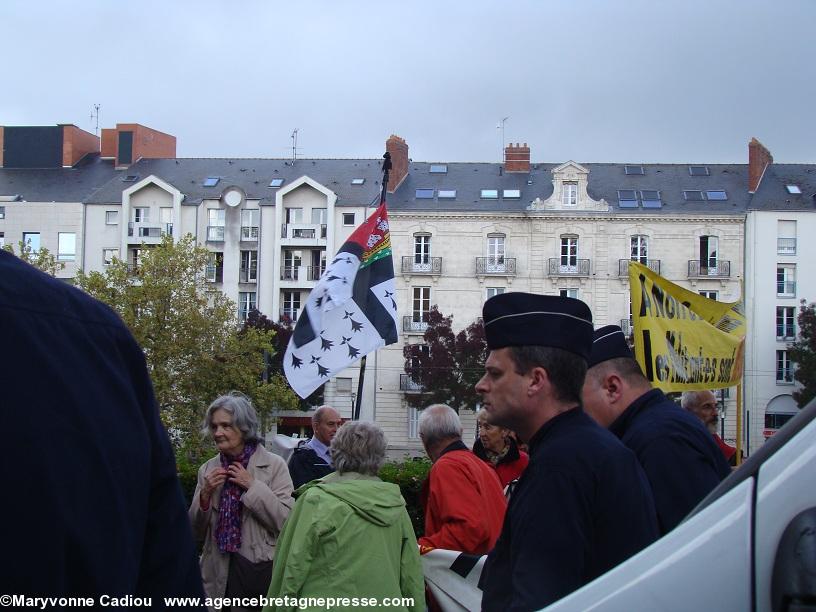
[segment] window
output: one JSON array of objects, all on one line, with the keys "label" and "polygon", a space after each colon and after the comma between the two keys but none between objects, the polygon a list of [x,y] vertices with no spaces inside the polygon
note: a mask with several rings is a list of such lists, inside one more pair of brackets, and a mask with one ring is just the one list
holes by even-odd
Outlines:
[{"label": "window", "polygon": [[727,200],[727,194],[725,190],[710,190],[706,192],[706,196],[708,200],[713,201],[722,201]]},{"label": "window", "polygon": [[792,194],[797,195],[803,193],[798,185],[788,184],[786,188],[789,194]]},{"label": "window", "polygon": [[283,305],[281,315],[287,317],[293,321],[296,321],[301,307],[300,297],[300,292],[296,291],[283,291]]},{"label": "window", "polygon": [[269,186],[271,188],[277,188],[281,187],[284,182],[285,179],[279,178],[275,178],[270,181]]},{"label": "window", "polygon": [[498,199],[498,190],[492,189],[481,189],[480,194],[480,199]]},{"label": "window", "polygon": [[282,271],[281,280],[298,280],[299,269],[302,264],[302,251],[298,250],[284,250],[283,270]]},{"label": "window", "polygon": [[502,234],[487,235],[487,253],[488,263],[487,261],[488,270],[490,270],[492,266],[503,266],[505,263],[505,236]]},{"label": "window", "polygon": [[133,221],[137,223],[144,223],[149,222],[150,214],[150,208],[140,208],[138,207],[133,209]]},{"label": "window", "polygon": [[241,250],[240,282],[257,282],[258,251],[254,250]]},{"label": "window", "polygon": [[327,208],[311,208],[311,223],[315,225],[325,225],[327,222]]},{"label": "window", "polygon": [[210,241],[224,241],[225,213],[224,209],[207,209],[208,217],[207,240]]},{"label": "window", "polygon": [[58,246],[57,261],[74,261],[76,257],[76,233],[64,233],[60,232],[58,235]]},{"label": "window", "polygon": [[2,248],[5,244],[4,232],[0,232],[0,248]]},{"label": "window", "polygon": [[457,193],[455,189],[451,190],[444,190],[440,189],[437,194],[439,199],[455,199]]},{"label": "window", "polygon": [[618,190],[619,207],[624,208],[635,208],[638,206],[636,192],[635,190]]},{"label": "window", "polygon": [[504,189],[502,197],[505,199],[520,199],[521,195],[520,190],[516,189]]},{"label": "window", "polygon": [[564,182],[562,185],[562,206],[576,206],[578,197],[578,186],[576,182]]},{"label": "window", "polygon": [[335,388],[338,393],[348,394],[352,392],[352,379],[347,377],[335,377]]},{"label": "window", "polygon": [[256,309],[256,292],[239,292],[239,303],[238,305],[239,309],[238,313],[239,319],[242,322],[246,321],[249,312]]},{"label": "window", "polygon": [[699,262],[702,274],[716,274],[718,267],[718,238],[715,236],[701,236],[699,240]]},{"label": "window", "polygon": [[412,291],[412,320],[414,323],[423,322],[427,322],[427,318],[430,308],[430,287],[414,287]]},{"label": "window", "polygon": [[641,190],[641,196],[642,206],[645,208],[661,208],[662,204],[660,192],[656,190]]},{"label": "window", "polygon": [[766,413],[765,418],[765,429],[779,429],[783,426],[796,415],[793,414]]},{"label": "window", "polygon": [[407,433],[409,439],[419,439],[418,431],[419,410],[414,407],[408,407],[408,420]]},{"label": "window", "polygon": [[354,226],[355,224],[355,213],[343,213],[342,217],[344,226]]},{"label": "window", "polygon": [[114,210],[112,211],[106,211],[105,216],[105,221],[106,225],[114,225],[118,224],[118,217],[119,211]]},{"label": "window", "polygon": [[218,183],[220,181],[220,177],[207,177],[204,182],[203,185],[205,187],[215,187]]},{"label": "window", "polygon": [[710,172],[708,166],[689,166],[689,174],[692,176],[709,176]]},{"label": "window", "polygon": [[433,199],[434,195],[434,189],[426,188],[417,188],[415,191],[415,199]]},{"label": "window", "polygon": [[795,220],[778,220],[777,225],[778,226],[777,233],[777,253],[784,255],[796,255],[796,237],[797,233]]},{"label": "window", "polygon": [[697,190],[684,190],[683,192],[685,201],[704,201],[703,191]]},{"label": "window", "polygon": [[208,255],[208,262],[205,271],[205,278],[207,282],[223,282],[223,252],[210,252]]},{"label": "window", "polygon": [[5,219],[5,206],[0,206],[0,219]]},{"label": "window", "polygon": [[708,299],[714,300],[718,300],[718,293],[717,291],[707,290],[702,290],[697,293],[702,296]]},{"label": "window", "polygon": [[114,258],[118,258],[119,254],[118,248],[108,248],[103,250],[103,266],[108,266],[112,263]]},{"label": "window", "polygon": [[[137,174],[131,174],[123,177],[122,180],[124,182],[128,182],[130,183],[135,182],[139,179],[139,175]],[[121,160],[119,161],[123,161],[125,160]]]},{"label": "window", "polygon": [[624,165],[625,175],[644,175],[644,170],[642,165]]},{"label": "window", "polygon": [[430,266],[430,259],[431,235],[414,235],[414,270],[419,266]]},{"label": "window", "polygon": [[648,265],[648,237],[644,235],[633,235],[630,239],[630,259],[645,265]]},{"label": "window", "polygon": [[573,271],[577,269],[578,236],[562,236],[561,239],[560,262],[561,271]]},{"label": "window", "polygon": [[578,288],[561,288],[559,292],[560,297],[578,298]]},{"label": "window", "polygon": [[792,365],[787,350],[776,350],[776,380],[777,384],[789,384],[793,383],[793,374]]},{"label": "window", "polygon": [[796,335],[795,330],[795,324],[796,316],[794,307],[782,306],[784,307],[776,307],[776,335],[777,339],[781,339],[790,340],[794,339]]},{"label": "window", "polygon": [[285,208],[286,218],[286,224],[297,223],[303,223],[303,208]]},{"label": "window", "polygon": [[432,173],[437,173],[446,174],[447,172],[447,165],[437,164],[431,164],[430,167],[429,172]]},{"label": "window", "polygon": [[501,287],[486,287],[486,300],[498,295],[505,293],[505,288]]},{"label": "window", "polygon": [[38,253],[40,249],[40,232],[24,232],[22,236],[23,243],[28,245],[33,253]]},{"label": "window", "polygon": [[365,178],[353,178],[351,182],[352,185],[363,185],[365,182]]},{"label": "window", "polygon": [[777,297],[795,297],[796,293],[796,269],[794,264],[777,264]]}]

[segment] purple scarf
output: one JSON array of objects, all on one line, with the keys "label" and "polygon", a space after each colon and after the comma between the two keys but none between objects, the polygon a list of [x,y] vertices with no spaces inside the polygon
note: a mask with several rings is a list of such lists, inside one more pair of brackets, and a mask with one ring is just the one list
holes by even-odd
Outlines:
[{"label": "purple scarf", "polygon": [[[220,552],[237,552],[241,545],[241,521],[243,505],[241,501],[241,496],[244,490],[236,484],[227,480],[223,486],[220,498],[220,512],[214,536]],[[239,461],[246,470],[250,459],[258,444],[250,443],[245,445],[243,452],[237,457],[229,457],[220,453],[220,463],[222,468],[227,469],[232,462]]]}]

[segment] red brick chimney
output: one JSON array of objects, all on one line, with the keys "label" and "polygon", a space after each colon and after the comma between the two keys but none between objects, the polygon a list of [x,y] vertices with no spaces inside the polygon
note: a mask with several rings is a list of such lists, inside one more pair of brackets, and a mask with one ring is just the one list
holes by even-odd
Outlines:
[{"label": "red brick chimney", "polygon": [[393,193],[408,174],[408,166],[409,162],[408,151],[408,146],[404,139],[398,136],[392,134],[386,142],[386,151],[391,154],[392,168],[389,175],[389,183],[387,189],[388,193]]},{"label": "red brick chimney", "polygon": [[749,160],[748,169],[749,193],[755,193],[758,188],[764,173],[768,166],[773,163],[773,159],[769,150],[754,137],[749,144]]},{"label": "red brick chimney", "polygon": [[522,147],[517,142],[514,146],[511,142],[505,149],[505,172],[515,172],[530,173],[530,149],[526,142]]}]

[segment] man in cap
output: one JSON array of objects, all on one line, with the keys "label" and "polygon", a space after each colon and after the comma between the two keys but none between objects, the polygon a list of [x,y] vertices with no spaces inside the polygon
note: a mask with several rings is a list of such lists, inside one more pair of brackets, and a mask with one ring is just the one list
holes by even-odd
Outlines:
[{"label": "man in cap", "polygon": [[695,416],[683,410],[658,389],[653,389],[636,362],[620,327],[612,325],[598,329],[595,334],[582,396],[585,409],[601,426],[606,427],[636,454],[649,480],[654,498],[661,535],[670,531],[731,471],[711,436]]},{"label": "man in cap", "polygon": [[708,430],[712,436],[719,449],[720,449],[729,465],[735,465],[736,459],[736,448],[727,444],[717,433],[717,428],[719,420],[719,414],[716,397],[712,391],[708,390],[701,390],[699,391],[688,391],[683,393],[681,399],[681,407],[686,410],[697,416]]},{"label": "man in cap", "polygon": [[515,430],[522,440],[529,441],[530,462],[511,497],[501,535],[487,561],[483,578],[483,610],[530,610],[542,608],[593,580],[651,543],[657,536],[655,512],[648,484],[634,454],[581,410],[580,395],[592,342],[591,314],[587,305],[576,299],[511,292],[495,296],[484,303],[483,316],[489,355],[485,364],[485,374],[476,386],[492,423]]}]

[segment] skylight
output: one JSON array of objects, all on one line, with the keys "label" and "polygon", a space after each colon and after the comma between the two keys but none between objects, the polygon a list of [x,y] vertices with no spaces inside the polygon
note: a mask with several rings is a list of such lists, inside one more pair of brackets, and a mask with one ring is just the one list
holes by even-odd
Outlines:
[{"label": "skylight", "polygon": [[275,178],[270,181],[269,186],[269,187],[273,188],[277,188],[281,186],[284,183],[285,179],[281,178]]},{"label": "skylight", "polygon": [[365,182],[365,178],[353,178],[351,182],[352,185],[363,185]]},{"label": "skylight", "polygon": [[685,201],[704,201],[703,192],[699,190],[686,190],[683,192]]},{"label": "skylight", "polygon": [[134,182],[138,180],[139,176],[140,175],[127,175],[122,178],[123,183],[124,182]]},{"label": "skylight", "polygon": [[220,177],[207,177],[204,182],[203,185],[205,187],[213,187],[217,185],[220,180]]},{"label": "skylight", "polygon": [[434,195],[434,189],[424,188],[417,188],[415,194],[416,199],[433,199]]},{"label": "skylight", "polygon": [[441,164],[431,164],[429,170],[430,173],[439,173],[446,174],[447,172],[447,165]]},{"label": "skylight", "polygon": [[480,194],[481,199],[498,199],[498,190],[494,189],[481,189]]},{"label": "skylight", "polygon": [[786,188],[789,194],[801,194],[802,192],[799,186],[798,185],[788,184]]},{"label": "skylight", "polygon": [[691,176],[710,176],[709,168],[706,166],[698,166],[700,165],[694,166],[690,165],[688,169]]},{"label": "skylight", "polygon": [[618,190],[619,207],[624,208],[637,208],[638,205],[636,191],[634,190]]},{"label": "skylight", "polygon": [[713,201],[722,201],[727,200],[727,194],[725,190],[710,190],[706,192],[706,196],[708,200]]},{"label": "skylight", "polygon": [[504,189],[502,196],[505,199],[518,199],[521,197],[520,190],[516,189]]},{"label": "skylight", "polygon": [[455,199],[457,191],[455,189],[451,190],[446,190],[440,189],[438,192],[438,199]]},{"label": "skylight", "polygon": [[660,192],[656,190],[641,190],[641,203],[644,208],[661,208],[662,204]]},{"label": "skylight", "polygon": [[625,175],[644,175],[645,173],[642,165],[624,165]]}]

